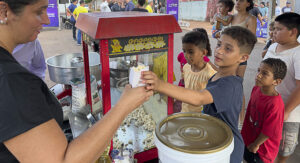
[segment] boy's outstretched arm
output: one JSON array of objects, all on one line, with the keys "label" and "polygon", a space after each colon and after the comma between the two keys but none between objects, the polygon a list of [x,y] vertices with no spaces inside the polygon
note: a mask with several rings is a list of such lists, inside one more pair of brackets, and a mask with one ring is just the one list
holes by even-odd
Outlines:
[{"label": "boy's outstretched arm", "polygon": [[154,90],[181,101],[192,105],[198,106],[213,103],[213,98],[210,92],[205,89],[204,89],[200,91],[196,91],[189,89],[177,86],[163,81],[159,79],[158,78],[155,73],[154,73],[150,71],[146,71],[142,72],[142,78],[143,82],[147,85],[146,89],[150,90]]},{"label": "boy's outstretched arm", "polygon": [[287,102],[285,106],[284,120],[287,120],[291,112],[299,105],[300,105],[300,80],[296,80],[296,87],[289,97]]},{"label": "boy's outstretched arm", "polygon": [[256,35],[257,22],[256,24],[257,20],[255,16],[251,16],[249,20],[248,19],[247,28],[248,29],[255,35]]}]

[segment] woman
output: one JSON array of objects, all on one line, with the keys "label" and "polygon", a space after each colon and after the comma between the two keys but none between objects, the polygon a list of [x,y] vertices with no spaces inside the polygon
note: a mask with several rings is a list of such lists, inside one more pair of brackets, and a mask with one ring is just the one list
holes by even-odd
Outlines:
[{"label": "woman", "polygon": [[[253,33],[256,35],[256,28],[257,24],[256,17],[250,14],[249,12],[254,6],[253,0],[237,0],[236,3],[235,9],[237,10],[237,14],[235,14],[233,15],[233,19],[231,23],[232,26],[240,26],[248,29]],[[247,61],[240,64],[237,70],[237,75],[243,78],[246,70],[247,62]],[[240,128],[243,123],[245,115],[245,96],[243,96],[243,102],[242,109],[240,115]]]},{"label": "woman", "polygon": [[251,15],[249,12],[253,7],[254,5],[253,0],[237,0],[236,3],[235,9],[237,10],[237,14],[235,14],[233,15],[233,19],[231,23],[232,26],[240,26],[244,27],[248,29],[255,34],[256,34],[256,20],[255,16]]},{"label": "woman", "polygon": [[[257,22],[255,16],[252,15],[248,12],[253,8],[254,4],[252,0],[238,0],[236,1],[236,5],[235,7],[238,12],[237,14],[233,15],[233,19],[231,23],[232,26],[240,26],[244,27],[248,29],[255,34],[256,34],[256,26]],[[244,77],[245,69],[246,71],[247,62],[243,62],[245,63],[241,63],[237,71],[237,75],[238,75],[243,78]]]},{"label": "woman", "polygon": [[36,39],[42,28],[42,24],[49,24],[47,13],[48,0],[0,0],[0,101],[0,162],[28,162],[33,163],[37,162],[62,163],[60,162],[85,163],[94,162],[102,153],[110,141],[113,135],[123,120],[128,114],[152,95],[151,91],[148,92],[142,87],[132,89],[127,86],[119,101],[102,119],[80,136],[68,144],[65,136],[60,127],[63,119],[62,110],[60,105],[42,80],[38,77],[30,73],[24,68],[13,58],[11,54],[16,45],[32,41]]}]

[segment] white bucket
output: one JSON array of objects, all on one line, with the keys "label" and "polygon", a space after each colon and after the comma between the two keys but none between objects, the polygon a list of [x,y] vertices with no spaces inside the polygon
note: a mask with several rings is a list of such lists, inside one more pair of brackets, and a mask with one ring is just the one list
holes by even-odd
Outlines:
[{"label": "white bucket", "polygon": [[234,141],[232,132],[229,126],[221,120],[211,116],[203,114],[190,112],[191,113],[177,113],[170,115],[157,124],[156,128],[155,133],[154,141],[158,151],[159,158],[162,163],[230,163],[230,156],[233,151],[234,147]]},{"label": "white bucket", "polygon": [[203,154],[193,154],[181,152],[168,147],[161,142],[159,140],[156,136],[156,133],[155,136],[155,144],[158,150],[158,152],[159,158],[162,163],[230,163],[230,156],[234,148],[234,142],[233,138],[231,143],[228,147],[221,151],[215,153]]}]

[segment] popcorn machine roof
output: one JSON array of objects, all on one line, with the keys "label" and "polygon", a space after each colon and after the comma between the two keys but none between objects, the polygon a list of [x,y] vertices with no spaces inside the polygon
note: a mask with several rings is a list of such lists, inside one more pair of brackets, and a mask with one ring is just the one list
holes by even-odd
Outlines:
[{"label": "popcorn machine roof", "polygon": [[103,12],[99,13],[84,13],[80,14],[76,24],[76,27],[80,29],[84,33],[85,33],[95,40],[115,38],[135,36],[155,35],[160,34],[169,34],[181,32],[181,29],[178,24],[174,16],[173,15],[161,14],[148,13],[140,12]]}]

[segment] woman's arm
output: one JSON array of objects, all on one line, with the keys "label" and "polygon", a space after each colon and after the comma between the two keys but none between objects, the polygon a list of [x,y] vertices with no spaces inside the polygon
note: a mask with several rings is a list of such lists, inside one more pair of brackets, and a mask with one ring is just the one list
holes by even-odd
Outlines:
[{"label": "woman's arm", "polygon": [[126,88],[118,103],[98,122],[84,133],[70,143],[68,143],[64,134],[56,121],[52,119],[40,125],[4,142],[5,145],[9,150],[20,162],[29,163],[35,162],[52,163],[93,163],[98,159],[109,143],[122,121],[133,109],[137,107],[150,97],[154,93],[151,91],[146,91],[144,87],[130,89]]},{"label": "woman's arm", "polygon": [[249,16],[251,16],[248,21],[247,24],[247,28],[255,35],[256,35],[256,31],[257,25],[256,17],[251,15]]}]

